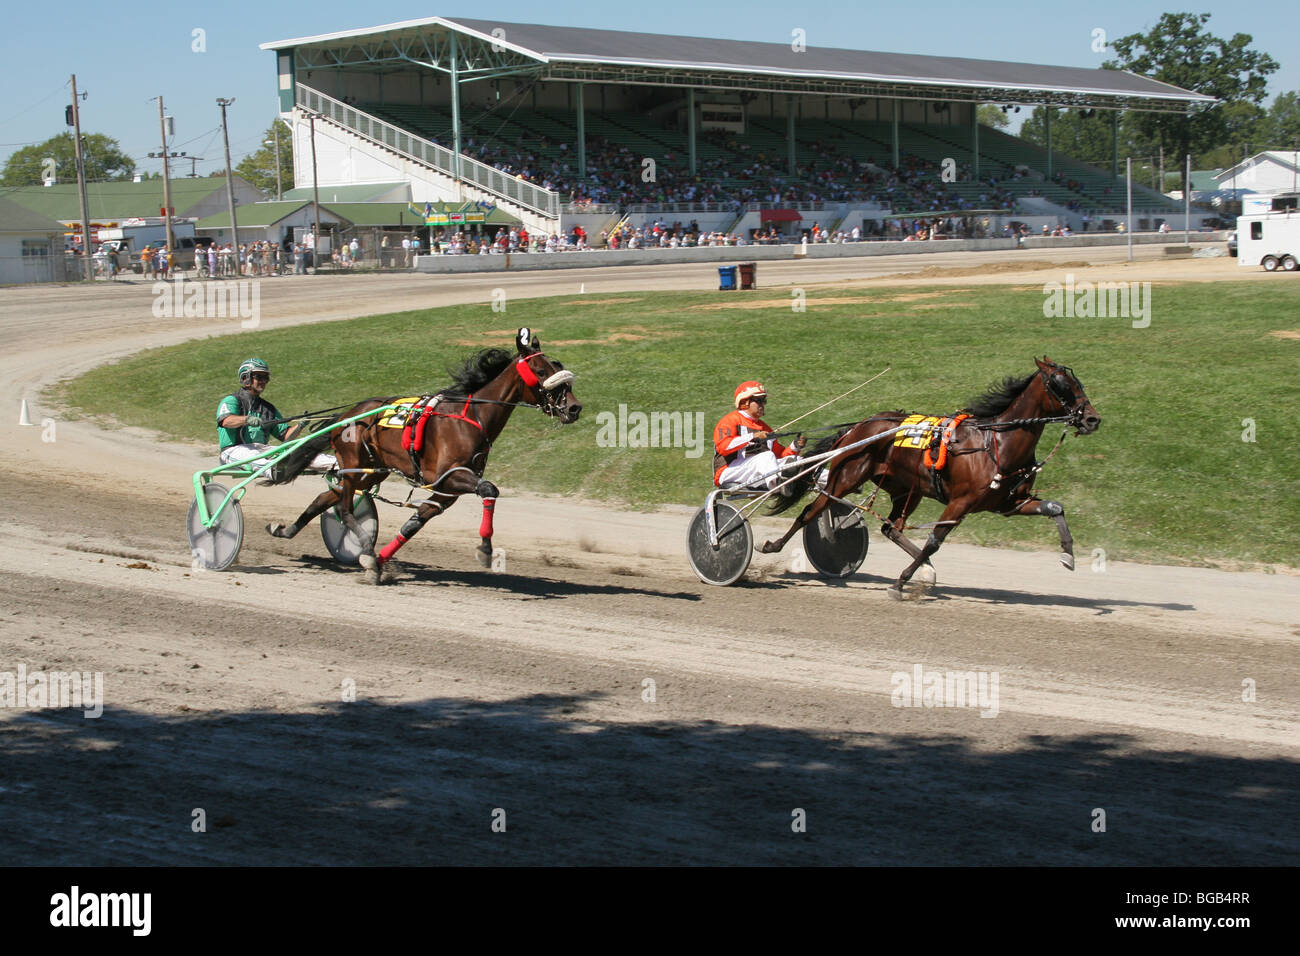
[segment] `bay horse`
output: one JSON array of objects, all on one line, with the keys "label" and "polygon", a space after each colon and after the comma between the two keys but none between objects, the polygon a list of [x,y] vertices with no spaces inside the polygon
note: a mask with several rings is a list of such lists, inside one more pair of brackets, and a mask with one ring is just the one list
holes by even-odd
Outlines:
[{"label": "bay horse", "polygon": [[[484,567],[491,566],[493,511],[499,488],[482,477],[489,452],[517,406],[535,407],[564,425],[578,421],[582,407],[572,392],[573,373],[543,354],[540,342],[529,328],[520,328],[516,336],[516,355],[502,349],[485,349],[466,359],[452,374],[453,384],[428,401],[421,449],[414,453],[403,446],[404,428],[381,424],[382,413],[342,427],[321,426],[319,435],[288,455],[272,477],[272,483],[285,483],[304,471],[315,455],[331,445],[338,464],[338,485],[319,495],[291,525],[267,524],[270,535],[291,539],[314,518],[336,505],[346,526],[362,541],[368,540],[351,510],[355,494],[376,487],[394,472],[429,492],[429,497],[403,525],[396,537],[376,555],[370,543],[359,558],[369,583],[378,584],[383,565],[433,517],[446,511],[460,495],[474,492],[484,501],[477,558]],[[400,401],[395,397],[364,400],[331,420],[335,423]]]},{"label": "bay horse", "polygon": [[[805,508],[785,535],[762,546],[761,552],[778,552],[795,533],[817,517],[831,502],[829,495],[840,499],[860,490],[868,479],[890,495],[891,509],[880,530],[914,559],[888,591],[891,598],[901,599],[903,587],[968,513],[990,511],[1005,515],[1039,515],[1053,518],[1059,529],[1062,565],[1074,570],[1073,542],[1061,503],[1038,498],[1031,488],[1041,466],[1035,459],[1035,449],[1046,423],[1063,422],[1080,436],[1095,432],[1102,421],[1072,370],[1045,357],[1036,361],[1037,370],[1024,377],[1009,377],[989,388],[965,409],[966,418],[944,422],[952,435],[945,454],[931,455],[932,448],[900,446],[895,438],[885,438],[828,460],[824,491]],[[910,413],[896,411],[879,413],[816,443],[809,454],[823,453],[895,429]],[[903,535],[907,518],[927,496],[946,506],[922,548]],[[771,514],[782,513],[812,489],[815,478],[811,473],[794,481],[787,497],[778,498]]]}]

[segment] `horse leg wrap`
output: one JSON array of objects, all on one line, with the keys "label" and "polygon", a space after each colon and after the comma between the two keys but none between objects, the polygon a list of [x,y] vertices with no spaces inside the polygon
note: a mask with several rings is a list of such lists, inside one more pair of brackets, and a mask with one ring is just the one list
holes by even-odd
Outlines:
[{"label": "horse leg wrap", "polygon": [[382,567],[409,539],[399,532],[394,539],[382,548],[378,556],[379,563]]},{"label": "horse leg wrap", "polygon": [[416,516],[412,516],[404,524],[393,540],[381,549],[378,558],[381,566],[385,563],[420,530],[424,522]]},{"label": "horse leg wrap", "polygon": [[483,498],[483,509],[479,533],[481,538],[486,540],[491,538],[493,534],[493,516],[495,504],[495,498],[489,497]]}]

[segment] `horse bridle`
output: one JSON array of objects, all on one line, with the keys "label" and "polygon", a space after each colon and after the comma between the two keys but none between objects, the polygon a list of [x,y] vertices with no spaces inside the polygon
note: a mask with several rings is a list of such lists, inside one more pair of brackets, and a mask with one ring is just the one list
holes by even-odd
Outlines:
[{"label": "horse bridle", "polygon": [[536,391],[540,400],[536,406],[549,416],[555,417],[560,413],[559,401],[564,395],[566,387],[570,385],[574,379],[574,373],[561,367],[543,380],[529,364],[532,358],[540,357],[549,363],[550,361],[542,352],[538,351],[520,357],[516,363],[516,368],[525,384]]},{"label": "horse bridle", "polygon": [[1085,407],[1088,401],[1080,382],[1080,396],[1077,402],[1071,407],[1070,401],[1072,396],[1068,394],[1063,395],[1058,389],[1055,379],[1057,374],[1067,375],[1077,383],[1078,379],[1070,368],[1053,363],[1051,376],[1045,369],[1040,368],[1039,373],[1043,380],[1045,388],[1050,396],[1057,401],[1065,415],[1057,419],[1076,429],[1081,426]]}]

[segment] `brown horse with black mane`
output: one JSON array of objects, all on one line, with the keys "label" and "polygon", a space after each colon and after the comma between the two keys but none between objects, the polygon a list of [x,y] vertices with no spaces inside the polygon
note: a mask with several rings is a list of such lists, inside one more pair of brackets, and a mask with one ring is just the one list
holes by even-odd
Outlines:
[{"label": "brown horse with black mane", "polygon": [[[936,436],[921,443],[905,441],[909,434],[901,431],[894,440],[883,439],[828,460],[824,492],[805,508],[786,535],[762,545],[762,552],[779,551],[794,533],[815,519],[832,501],[857,492],[869,479],[890,495],[892,507],[881,532],[914,559],[889,590],[891,598],[901,598],[904,585],[968,513],[990,511],[1005,515],[1038,515],[1052,517],[1059,527],[1062,565],[1074,570],[1073,543],[1060,502],[1042,500],[1033,494],[1032,485],[1041,466],[1033,454],[1046,423],[1062,422],[1082,435],[1096,431],[1101,420],[1073,371],[1046,358],[1036,360],[1037,370],[1022,378],[1010,377],[991,387],[965,410],[966,415],[918,426]],[[880,413],[819,442],[809,454],[827,452],[898,428],[909,414],[898,411]],[[922,548],[903,536],[906,519],[926,496],[941,501],[946,507]],[[813,474],[800,479],[772,513],[784,511],[813,487]]]},{"label": "brown horse with black mane", "polygon": [[[487,349],[473,355],[452,372],[453,384],[438,394],[412,404],[405,414],[416,422],[415,429],[384,425],[382,413],[331,431],[328,422],[319,436],[288,455],[274,474],[274,483],[287,482],[302,472],[317,453],[332,445],[338,464],[338,484],[316,498],[292,525],[267,525],[267,530],[276,537],[292,538],[314,518],[338,504],[343,523],[367,547],[359,558],[371,583],[379,583],[382,566],[433,516],[446,511],[460,495],[473,492],[484,500],[477,557],[482,565],[490,566],[493,508],[499,489],[482,477],[489,452],[517,406],[535,407],[566,425],[578,420],[582,407],[572,392],[573,373],[541,353],[541,344],[527,327],[517,331],[515,356],[503,349]],[[395,538],[376,555],[351,510],[355,494],[375,487],[394,472],[428,491],[430,497],[415,510]],[[392,397],[365,400],[331,420],[337,422],[405,400]]]}]

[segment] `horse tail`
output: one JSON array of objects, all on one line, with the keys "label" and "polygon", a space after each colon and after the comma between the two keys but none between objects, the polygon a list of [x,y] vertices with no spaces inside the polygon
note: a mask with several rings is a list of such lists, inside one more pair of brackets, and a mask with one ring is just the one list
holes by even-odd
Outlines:
[{"label": "horse tail", "polygon": [[342,413],[321,424],[312,436],[278,462],[271,470],[265,482],[268,485],[277,485],[291,482],[308,467],[315,457],[329,447],[335,430],[329,427],[351,413]]},{"label": "horse tail", "polygon": [[[814,469],[808,473],[792,480],[777,494],[772,496],[765,511],[767,515],[771,516],[783,513],[806,495],[813,487],[818,469]],[[803,453],[807,457],[815,456],[830,451],[841,438],[855,426],[846,426],[835,433],[822,438]]]}]

